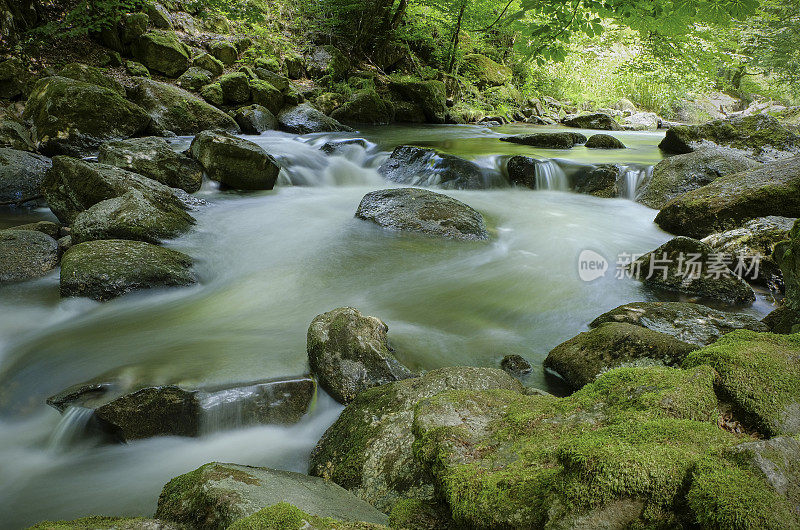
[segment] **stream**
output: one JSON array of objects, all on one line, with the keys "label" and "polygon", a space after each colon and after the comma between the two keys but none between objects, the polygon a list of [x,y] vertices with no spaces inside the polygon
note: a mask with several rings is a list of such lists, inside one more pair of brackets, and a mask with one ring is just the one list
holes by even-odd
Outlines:
[{"label": "stream", "polygon": [[[66,418],[44,403],[47,397],[69,386],[105,374],[150,384],[217,385],[307,374],[306,331],[315,315],[345,305],[385,320],[398,360],[416,371],[456,365],[497,367],[506,354],[520,354],[535,367],[524,383],[558,393],[563,391],[555,377],[544,372],[540,364],[552,347],[586,329],[588,321],[622,303],[657,299],[636,281],[615,279],[615,263],[620,253],[646,253],[671,238],[652,222],[657,212],[630,200],[662,156],[657,147],[663,132],[614,132],[629,148],[624,150],[590,150],[580,145],[568,151],[540,149],[498,141],[501,136],[532,131],[532,126],[512,125],[492,129],[478,126],[402,126],[363,128],[359,132],[298,136],[275,132],[249,138],[276,155],[283,168],[275,191],[251,193],[223,192],[207,182],[199,194],[210,204],[193,213],[199,223],[192,232],[166,245],[195,257],[199,285],[182,289],[138,292],[104,304],[84,299],[59,299],[57,271],[36,281],[0,287],[0,528],[16,529],[41,520],[69,519],[90,514],[152,516],[161,487],[172,477],[216,460],[306,472],[310,449],[343,408],[320,390],[313,410],[299,423],[288,427],[258,426],[216,431],[197,438],[162,437],[120,445],[92,445],[75,436],[86,416],[75,410]],[[375,169],[394,147],[406,143],[433,147],[471,159],[491,173],[499,173],[508,155],[523,154],[542,159],[541,181],[551,189],[534,191],[507,187],[476,191],[443,191],[482,212],[490,232],[490,242],[459,242],[391,232],[353,217],[364,193],[391,186]],[[563,191],[565,178],[575,167],[601,163],[625,164],[625,198],[605,199]],[[578,277],[578,254],[589,249],[609,260],[610,273],[591,283]],[[51,217],[48,211],[18,212],[0,210],[0,228]],[[318,149],[325,141],[363,137],[367,146],[349,145],[329,157]],[[762,294],[748,312],[762,316],[771,310],[770,300]],[[190,139],[180,138],[175,148],[187,145]]]}]

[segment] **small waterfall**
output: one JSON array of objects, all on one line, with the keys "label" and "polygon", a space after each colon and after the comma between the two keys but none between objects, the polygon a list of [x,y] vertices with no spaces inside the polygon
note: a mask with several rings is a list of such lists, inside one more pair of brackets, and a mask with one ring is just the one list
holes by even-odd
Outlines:
[{"label": "small waterfall", "polygon": [[93,409],[84,407],[74,406],[70,406],[64,412],[58,424],[52,434],[48,442],[48,447],[52,450],[61,450],[74,444],[85,436],[89,429],[89,425],[94,413]]},{"label": "small waterfall", "polygon": [[201,430],[206,433],[228,429],[238,428],[245,424],[244,413],[245,403],[253,399],[256,393],[256,386],[233,388],[205,394],[200,396],[200,402],[202,411],[201,420]]},{"label": "small waterfall", "polygon": [[623,189],[622,194],[623,197],[631,200],[636,200],[638,194],[641,190],[649,181],[653,170],[653,166],[641,167],[622,166],[621,169]]},{"label": "small waterfall", "polygon": [[553,160],[537,160],[535,170],[536,188],[541,189],[565,191],[569,189],[569,182],[566,174],[562,168]]}]

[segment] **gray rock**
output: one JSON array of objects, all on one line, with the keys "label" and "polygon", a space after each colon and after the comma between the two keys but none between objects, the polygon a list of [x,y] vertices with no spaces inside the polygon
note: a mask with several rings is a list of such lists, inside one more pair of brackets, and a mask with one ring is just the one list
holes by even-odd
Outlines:
[{"label": "gray rock", "polygon": [[658,129],[661,119],[655,113],[649,112],[636,112],[622,119],[622,127],[627,130],[639,131],[650,130],[654,131],[654,130]]},{"label": "gray rock", "polygon": [[325,115],[313,107],[306,103],[292,107],[286,108],[280,111],[277,117],[282,130],[296,134],[305,134],[323,132],[352,131],[351,128],[340,123],[336,120]]},{"label": "gray rock", "polygon": [[190,193],[198,191],[202,184],[202,169],[196,161],[189,157],[172,149],[164,139],[156,137],[147,137],[106,143],[101,146],[98,156],[98,162],[114,166],[134,172],[173,188],[178,188]]},{"label": "gray rock", "polygon": [[197,436],[199,432],[200,407],[195,393],[184,390],[176,386],[164,386],[145,388],[122,396],[96,408],[93,413],[102,426],[119,437],[121,441],[128,441],[166,435],[177,436]]},{"label": "gray rock", "polygon": [[58,239],[62,231],[62,227],[57,223],[46,221],[39,221],[39,222],[17,225],[10,228],[14,230],[31,230],[41,232],[49,236],[54,239]]},{"label": "gray rock", "polygon": [[613,130],[615,131],[622,130],[622,127],[609,115],[601,113],[593,113],[591,114],[587,114],[568,117],[563,120],[564,125],[577,128],[604,130]]},{"label": "gray rock", "polygon": [[448,196],[417,188],[401,188],[374,191],[363,196],[355,217],[373,222],[386,229],[417,232],[460,240],[487,240],[488,236],[483,218],[480,213],[463,203]]},{"label": "gray rock", "polygon": [[191,472],[173,479],[165,485],[159,497],[156,517],[201,530],[224,530],[238,519],[249,516],[265,507],[288,501],[308,514],[338,519],[344,521],[384,524],[388,522],[387,517],[368,504],[337,485],[321,479],[291,472],[255,467],[218,463],[214,462],[203,466]]},{"label": "gray rock", "polygon": [[23,203],[41,195],[41,186],[47,172],[52,165],[51,160],[43,156],[19,150],[0,148],[0,203],[10,203],[14,202]]},{"label": "gray rock", "polygon": [[529,373],[533,370],[531,364],[521,356],[516,354],[514,355],[508,355],[503,358],[500,364],[502,369],[506,372],[514,376],[521,376]]},{"label": "gray rock", "polygon": [[537,189],[536,170],[539,160],[525,156],[517,155],[510,158],[507,163],[506,168],[509,180],[513,184],[520,185],[532,189]]},{"label": "gray rock", "polygon": [[201,165],[210,179],[217,181],[229,188],[249,190],[267,190],[272,189],[278,176],[279,168],[275,159],[256,144],[245,139],[221,132],[205,131],[196,136],[192,142],[190,149],[191,154]]},{"label": "gray rock", "polygon": [[213,75],[209,70],[194,66],[187,69],[177,80],[177,84],[184,89],[194,91],[199,91],[204,86],[211,83]]},{"label": "gray rock", "polygon": [[321,386],[339,402],[345,404],[351,402],[361,392],[370,388],[413,376],[412,372],[397,361],[387,340],[388,326],[378,318],[370,316],[363,316],[356,308],[344,307],[316,316],[309,327],[307,337],[307,350],[312,373],[317,377]]},{"label": "gray rock", "polygon": [[776,493],[789,501],[797,509],[797,504],[800,500],[800,440],[787,436],[779,436],[771,439],[746,442],[736,446],[730,450],[736,460],[744,463],[751,469],[758,473]]},{"label": "gray rock", "polygon": [[10,229],[0,231],[0,283],[23,281],[44,276],[57,266],[59,255],[57,242],[51,237],[39,231]]},{"label": "gray rock", "polygon": [[218,79],[223,93],[223,100],[228,104],[240,104],[245,103],[250,100],[250,86],[248,76],[242,72],[234,72],[223,75]]},{"label": "gray rock", "polygon": [[392,154],[378,167],[378,172],[390,181],[415,186],[437,186],[447,189],[483,189],[489,186],[482,170],[477,164],[454,155],[439,152],[433,149],[428,149],[411,146],[399,146],[393,150]]},{"label": "gray rock", "polygon": [[34,151],[36,147],[30,132],[25,125],[11,119],[2,119],[0,122],[0,148],[6,148],[25,151]]},{"label": "gray rock", "polygon": [[586,137],[578,133],[562,132],[552,132],[548,133],[537,133],[504,137],[499,140],[519,144],[535,147],[554,149],[570,149],[576,145],[586,143]]},{"label": "gray rock", "polygon": [[621,174],[620,167],[614,164],[600,164],[578,172],[573,176],[573,188],[575,192],[583,193],[605,198],[610,198],[620,196],[620,178]]},{"label": "gray rock", "polygon": [[308,72],[312,77],[317,78],[330,75],[333,80],[340,80],[346,75],[351,66],[349,59],[338,49],[330,45],[316,46],[306,57],[306,68]]},{"label": "gray rock", "polygon": [[223,40],[216,40],[218,41],[213,41],[208,44],[208,49],[210,54],[227,66],[234,64],[238,58],[238,52],[235,46],[230,42]]},{"label": "gray rock", "polygon": [[617,138],[613,136],[605,134],[594,134],[586,141],[585,147],[595,149],[623,149],[627,147]]},{"label": "gray rock", "polygon": [[239,108],[235,112],[233,116],[235,120],[244,134],[259,135],[266,131],[277,129],[279,125],[276,116],[266,108],[257,104]]},{"label": "gray rock", "polygon": [[220,61],[211,55],[206,53],[201,53],[193,58],[192,62],[193,66],[201,69],[210,72],[213,77],[218,77],[224,72],[224,64]]}]

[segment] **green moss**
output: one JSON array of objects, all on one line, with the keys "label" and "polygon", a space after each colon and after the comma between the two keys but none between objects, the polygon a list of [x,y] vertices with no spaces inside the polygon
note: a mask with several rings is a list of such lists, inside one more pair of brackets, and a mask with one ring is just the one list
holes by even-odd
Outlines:
[{"label": "green moss", "polygon": [[98,516],[90,516],[68,521],[44,521],[30,527],[29,530],[102,530],[106,529],[111,530],[136,530],[146,528],[147,519],[141,518],[133,518]]},{"label": "green moss", "polygon": [[684,362],[684,367],[688,368],[705,364],[712,366],[719,374],[719,388],[744,417],[741,418],[767,436],[774,436],[782,434],[795,434],[800,432],[800,364],[797,359],[800,354],[800,335],[779,335],[740,330],[725,336],[715,343],[689,354]]},{"label": "green moss", "polygon": [[330,518],[323,518],[309,514],[288,503],[280,503],[262,509],[250,516],[238,520],[228,527],[229,530],[361,530],[386,528],[381,525],[355,522],[345,522]]}]

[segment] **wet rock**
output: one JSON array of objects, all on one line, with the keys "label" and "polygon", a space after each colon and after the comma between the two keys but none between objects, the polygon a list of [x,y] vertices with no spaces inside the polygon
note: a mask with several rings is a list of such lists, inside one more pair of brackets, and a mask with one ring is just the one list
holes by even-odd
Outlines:
[{"label": "wet rock", "polygon": [[314,78],[319,78],[325,76],[330,76],[334,81],[343,79],[351,68],[350,61],[340,50],[330,45],[316,46],[306,58],[306,68],[310,76]]},{"label": "wet rock", "polygon": [[72,226],[71,237],[74,244],[92,240],[113,239],[135,240],[158,244],[164,240],[174,238],[187,231],[195,222],[194,218],[178,205],[173,203],[151,201],[140,191],[132,189],[121,196],[98,202],[76,216]]},{"label": "wet rock", "polygon": [[763,318],[762,322],[768,327],[770,332],[778,334],[788,334],[800,332],[800,312],[792,309],[785,305],[780,305]]},{"label": "wet rock", "polygon": [[551,133],[537,133],[504,137],[500,139],[502,141],[543,148],[556,149],[570,149],[576,145],[587,142],[585,136],[579,134],[566,132],[553,132]]},{"label": "wet rock", "polygon": [[316,375],[322,387],[338,401],[344,404],[351,402],[361,392],[370,388],[413,376],[412,372],[396,360],[387,339],[388,326],[376,317],[364,316],[355,308],[345,307],[322,314],[314,318],[308,330],[307,339],[307,350],[312,373]]},{"label": "wet rock", "polygon": [[384,530],[388,527],[381,524],[362,522],[346,522],[329,517],[325,518],[309,514],[288,503],[280,503],[263,508],[250,516],[237,520],[228,530],[250,530],[256,528],[260,529],[283,528],[314,529],[349,530]]},{"label": "wet rock", "polygon": [[614,164],[601,164],[576,173],[573,178],[573,190],[579,193],[583,193],[605,198],[610,198],[620,196],[620,167]]},{"label": "wet rock", "polygon": [[348,101],[331,113],[331,117],[341,122],[380,125],[390,124],[393,120],[394,114],[393,106],[382,99],[374,90],[364,90],[357,93]]},{"label": "wet rock", "polygon": [[754,257],[758,257],[758,265],[742,276],[751,283],[765,286],[780,291],[783,287],[783,275],[777,262],[772,255],[776,245],[787,238],[796,219],[774,216],[769,216],[748,221],[740,228],[710,235],[704,238],[702,242],[712,247],[716,252],[723,253],[731,263],[736,263],[741,255],[751,265]]},{"label": "wet rock", "polygon": [[403,380],[374,388],[362,393],[345,409],[337,420],[324,434],[311,455],[310,473],[334,482],[349,490],[384,512],[389,512],[400,499],[414,499],[437,503],[432,477],[414,457],[412,446],[415,438],[411,428],[414,417],[414,407],[419,402],[447,390],[478,391],[489,389],[501,389],[517,393],[524,389],[516,379],[500,370],[488,368],[454,367],[433,370],[417,378]]},{"label": "wet rock", "polygon": [[11,149],[0,148],[0,203],[25,202],[37,197],[41,194],[40,188],[47,172],[52,165],[51,159],[28,152]]},{"label": "wet rock", "polygon": [[110,77],[101,69],[79,63],[70,63],[57,72],[59,76],[96,85],[113,91],[124,97],[126,96],[126,88],[118,81]]},{"label": "wet rock", "polygon": [[192,156],[201,164],[209,178],[216,181],[229,188],[248,190],[268,190],[273,188],[279,171],[276,160],[256,144],[247,140],[225,133],[210,131],[204,131],[196,136],[192,142],[190,149]]},{"label": "wet rock", "polygon": [[654,131],[659,128],[660,118],[655,113],[649,112],[636,112],[622,119],[622,126],[625,130],[642,131],[649,130]]},{"label": "wet rock", "polygon": [[226,529],[238,519],[250,516],[265,507],[288,501],[305,512],[320,517],[330,517],[344,521],[386,524],[386,516],[337,485],[321,479],[287,471],[214,462],[205,465],[189,473],[176,477],[165,485],[159,497],[156,517],[197,529]]},{"label": "wet rock", "polygon": [[11,228],[14,230],[31,230],[41,232],[49,236],[54,239],[58,239],[63,229],[58,223],[47,221],[39,221],[39,222],[17,225]]},{"label": "wet rock", "polygon": [[730,450],[734,459],[746,462],[746,465],[763,478],[770,487],[779,495],[796,506],[797,501],[800,497],[800,440],[787,436],[779,436],[771,439],[746,442],[738,445]]},{"label": "wet rock", "polygon": [[787,160],[768,163],[756,168],[720,177],[707,185],[679,196],[668,203],[655,218],[655,222],[663,229],[674,234],[701,238],[714,233],[739,227],[748,220],[772,215],[795,218],[800,216],[800,157]]},{"label": "wet rock", "polygon": [[716,120],[700,125],[687,125],[670,128],[659,146],[664,152],[679,154],[688,153],[702,147],[719,146],[736,149],[761,161],[768,161],[793,157],[800,152],[800,136],[786,128],[775,118],[764,114],[759,114],[752,116],[739,116],[722,120]]},{"label": "wet rock", "polygon": [[266,108],[274,114],[278,114],[281,110],[286,102],[285,96],[277,87],[266,81],[255,79],[249,79],[249,86],[253,102]]},{"label": "wet rock", "polygon": [[279,125],[276,117],[267,108],[257,104],[239,108],[235,112],[233,116],[235,120],[244,134],[259,135],[266,131],[277,129]]},{"label": "wet rock", "polygon": [[33,135],[36,139],[39,150],[45,154],[63,154],[80,155],[89,154],[105,141],[113,139],[126,138],[140,134],[150,125],[151,119],[142,108],[126,100],[116,92],[96,85],[63,77],[46,77],[36,83],[27,102],[23,118],[34,122]]},{"label": "wet rock", "polygon": [[697,240],[685,237],[677,237],[633,262],[630,267],[632,275],[650,287],[696,296],[702,299],[716,300],[730,304],[747,304],[755,300],[755,294],[745,281],[736,275],[711,247]]},{"label": "wet rock", "polygon": [[609,370],[623,366],[675,366],[680,364],[689,352],[695,350],[696,346],[679,340],[672,336],[639,326],[621,322],[608,322],[581,334],[557,346],[550,351],[544,362],[544,367],[553,370],[563,377],[576,390],[595,380],[597,376]]},{"label": "wet rock", "polygon": [[290,86],[290,79],[273,71],[262,68],[255,67],[254,71],[258,79],[267,82],[281,92],[286,91]]},{"label": "wet rock", "polygon": [[175,386],[145,388],[119,397],[95,409],[94,414],[103,427],[117,434],[121,440],[128,441],[159,436],[197,436],[199,432],[199,403],[195,392],[187,391]]},{"label": "wet rock", "polygon": [[11,119],[2,119],[0,122],[0,148],[7,148],[17,150],[30,151],[34,151],[36,147],[30,132],[25,125]]},{"label": "wet rock", "polygon": [[204,86],[212,82],[212,74],[207,70],[193,66],[186,70],[177,80],[177,84],[184,89],[194,91],[199,91]]},{"label": "wet rock", "polygon": [[190,67],[191,63],[188,47],[180,41],[175,33],[170,31],[156,30],[144,34],[133,42],[131,49],[133,57],[149,69],[173,78],[178,77]]},{"label": "wet rock", "polygon": [[786,306],[795,311],[800,311],[800,222],[796,221],[793,226],[788,235],[787,240],[776,245],[773,252],[773,257],[779,266],[783,275],[786,296],[784,302]]},{"label": "wet rock", "polygon": [[454,155],[439,152],[435,150],[410,146],[399,146],[393,150],[392,154],[378,167],[378,172],[390,181],[416,186],[439,186],[446,189],[482,189],[487,187],[483,172],[477,164]]},{"label": "wet rock", "polygon": [[570,127],[588,129],[607,130],[611,130],[615,131],[622,130],[622,127],[609,115],[601,113],[594,113],[590,114],[587,114],[569,117],[563,120],[563,124]]},{"label": "wet rock", "polygon": [[194,284],[196,280],[191,270],[193,260],[188,256],[179,252],[139,241],[110,240],[87,241],[72,247],[62,257],[60,292],[63,297],[79,296],[104,301],[141,289],[184,286]]},{"label": "wet rock", "polygon": [[106,143],[101,146],[98,157],[100,163],[111,165],[134,172],[168,186],[181,189],[190,193],[198,191],[202,183],[202,169],[196,161],[189,157],[172,149],[164,139],[156,137],[146,137]]},{"label": "wet rock", "polygon": [[533,158],[519,155],[510,158],[507,163],[506,169],[510,183],[524,186],[531,189],[536,189],[537,185],[536,174],[536,169],[539,161]]},{"label": "wet rock", "polygon": [[352,145],[366,150],[368,147],[368,143],[365,139],[359,138],[354,138],[352,139],[326,141],[319,149],[329,155],[335,155],[345,153]]},{"label": "wet rock", "polygon": [[57,266],[59,255],[57,242],[51,237],[39,231],[29,230],[10,229],[8,230],[0,230],[0,283],[24,281],[44,276]]},{"label": "wet rock", "polygon": [[90,516],[68,521],[44,521],[33,526],[28,530],[182,530],[179,526],[168,522],[154,519],[149,519],[138,517],[133,518],[121,517],[99,516]]},{"label": "wet rock", "polygon": [[223,75],[219,78],[219,82],[222,89],[223,97],[226,104],[240,104],[245,103],[250,100],[250,86],[248,76],[241,72],[236,72]]},{"label": "wet rock", "polygon": [[699,304],[676,302],[635,302],[620,306],[598,317],[589,324],[592,329],[608,322],[615,322],[632,324],[672,336],[681,341],[701,346],[711,344],[727,333],[739,329],[745,329],[761,332],[768,331],[767,326],[751,315],[719,311]]},{"label": "wet rock", "polygon": [[465,204],[448,196],[417,188],[401,188],[374,191],[363,196],[355,217],[373,222],[384,228],[394,230],[418,232],[458,240],[488,240],[488,234],[481,214]]},{"label": "wet rock", "polygon": [[192,63],[194,67],[207,71],[214,77],[220,76],[224,70],[224,64],[213,56],[207,53],[201,53],[193,58]]},{"label": "wet rock", "polygon": [[391,80],[390,85],[390,90],[397,96],[396,99],[413,103],[419,106],[425,116],[426,120],[431,123],[444,123],[447,115],[446,92],[444,83],[440,81]]},{"label": "wet rock", "polygon": [[511,81],[513,76],[511,68],[500,64],[485,56],[480,54],[468,54],[463,57],[462,64],[462,69],[464,73],[473,77],[477,80],[477,87],[482,88],[505,85]]},{"label": "wet rock", "polygon": [[624,149],[626,147],[620,140],[613,136],[605,134],[597,134],[590,136],[584,147],[596,149]]},{"label": "wet rock", "polygon": [[135,85],[130,92],[131,99],[146,111],[159,126],[178,135],[189,135],[196,134],[204,130],[217,128],[233,132],[238,132],[238,127],[233,119],[228,115],[187,91],[175,86],[145,78],[141,78],[134,81]]},{"label": "wet rock", "polygon": [[514,376],[520,376],[531,373],[532,369],[531,364],[520,355],[507,355],[502,360],[500,364],[501,368],[506,372]]},{"label": "wet rock", "polygon": [[342,124],[336,120],[325,115],[307,103],[281,110],[277,116],[281,129],[294,134],[306,134],[320,132],[328,132],[351,131],[352,129]]},{"label": "wet rock", "polygon": [[720,177],[759,167],[761,164],[735,151],[719,148],[707,147],[685,154],[672,156],[661,161],[654,168],[651,178],[637,200],[642,203],[652,208],[657,209],[663,208],[669,201],[689,191],[694,190],[709,184]]},{"label": "wet rock", "polygon": [[225,65],[228,66],[233,65],[238,59],[238,51],[232,43],[224,40],[217,40],[208,44],[208,49],[210,54]]}]

